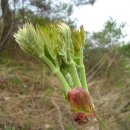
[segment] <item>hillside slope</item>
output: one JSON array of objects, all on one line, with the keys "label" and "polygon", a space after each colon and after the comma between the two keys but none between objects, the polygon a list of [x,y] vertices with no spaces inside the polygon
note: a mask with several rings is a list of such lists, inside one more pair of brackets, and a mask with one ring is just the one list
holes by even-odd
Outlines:
[{"label": "hillside slope", "polygon": [[[85,126],[79,126],[73,121],[69,107],[66,101],[63,97],[60,91],[60,86],[59,82],[54,75],[50,73],[48,69],[44,66],[42,72],[41,70],[42,66],[32,61],[22,59],[20,60],[9,58],[2,57],[0,60],[0,130],[85,130]],[[98,116],[99,122],[101,126],[101,130],[129,130],[130,126],[130,87],[125,83],[120,87],[112,87],[108,80],[104,78],[104,79],[89,81],[90,92],[94,100],[95,105],[97,109]]]}]

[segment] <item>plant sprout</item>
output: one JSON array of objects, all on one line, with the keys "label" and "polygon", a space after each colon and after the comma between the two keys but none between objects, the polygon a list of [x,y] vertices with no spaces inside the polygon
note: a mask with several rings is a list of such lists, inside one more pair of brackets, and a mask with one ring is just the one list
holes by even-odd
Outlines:
[{"label": "plant sprout", "polygon": [[63,94],[64,92],[69,103],[73,114],[74,120],[80,124],[81,123],[85,123],[89,121],[89,118],[95,118],[96,116],[94,105],[91,98],[89,94],[88,88],[86,80],[85,67],[83,61],[83,52],[85,41],[85,35],[86,33],[82,25],[79,30],[71,30],[69,26],[68,25],[64,23],[52,24],[45,26],[41,26],[37,25],[35,28],[31,23],[27,23],[22,27],[24,28],[19,28],[18,32],[14,35],[15,38],[17,42],[23,51],[35,57],[39,60],[47,65],[57,77],[60,80],[63,92]]}]

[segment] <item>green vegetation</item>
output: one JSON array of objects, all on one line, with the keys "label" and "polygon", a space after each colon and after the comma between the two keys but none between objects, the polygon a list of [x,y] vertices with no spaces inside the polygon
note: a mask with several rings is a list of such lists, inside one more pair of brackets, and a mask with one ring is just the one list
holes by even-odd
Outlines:
[{"label": "green vegetation", "polygon": [[[130,106],[129,102],[130,96],[130,51],[130,42],[126,43],[124,39],[125,37],[124,29],[129,27],[124,23],[118,24],[118,22],[111,18],[106,21],[103,27],[100,31],[92,33],[90,32],[84,32],[82,26],[79,30],[75,29],[76,25],[75,20],[72,20],[70,16],[72,15],[74,7],[86,4],[93,4],[96,0],[73,0],[69,3],[41,0],[22,0],[22,2],[15,0],[1,0],[1,10],[2,14],[0,18],[0,130],[59,130],[83,130],[87,128],[83,125],[79,125],[73,121],[72,114],[68,106],[67,98],[72,109],[76,110],[74,106],[76,105],[72,96],[76,91],[81,92],[80,87],[82,86],[84,90],[90,93],[93,99],[94,104],[96,108],[98,122],[101,130],[107,129],[108,130],[129,130],[130,126]],[[18,27],[22,27],[26,22],[30,23],[19,30],[26,32],[23,35],[22,39],[26,40],[24,36],[28,36],[30,37],[31,33],[26,33],[30,30],[26,30],[27,27],[33,28],[34,35],[28,39],[28,45],[32,44],[31,40],[35,41],[39,45],[39,39],[42,39],[42,45],[44,41],[44,46],[39,48],[33,46],[31,48],[37,50],[28,52],[41,62],[42,62],[42,65],[38,63],[35,59],[23,53],[16,42],[13,36],[17,31]],[[60,23],[61,20],[71,27],[71,30],[65,25]],[[79,96],[84,102],[83,93]],[[62,84],[60,84],[57,77],[61,78]],[[80,112],[84,109],[77,106]],[[65,43],[71,43],[68,50],[66,49],[69,45]],[[60,49],[54,46],[55,44],[59,46],[60,44]],[[40,54],[36,52],[40,49]],[[85,72],[87,76],[87,84],[86,80]],[[71,34],[71,37],[65,34]],[[73,60],[72,65],[70,60]],[[89,95],[84,94],[84,97]],[[60,73],[55,76],[57,72]],[[89,108],[86,105],[85,108]],[[45,53],[43,54],[43,49]]]},{"label": "green vegetation", "polygon": [[34,29],[34,26],[28,23],[26,24],[25,24],[23,28],[19,28],[18,32],[14,36],[19,45],[23,51],[35,57],[43,63],[45,63],[52,71],[58,78],[62,84],[62,89],[68,99],[69,102],[73,113],[74,113],[74,117],[75,121],[79,123],[84,122],[87,118],[96,116],[94,106],[89,94],[86,79],[85,69],[83,61],[83,50],[85,42],[85,33],[86,33],[82,26],[81,28],[80,26],[80,30],[71,30],[67,24],[63,23],[55,24],[51,24],[45,27],[37,25]]}]

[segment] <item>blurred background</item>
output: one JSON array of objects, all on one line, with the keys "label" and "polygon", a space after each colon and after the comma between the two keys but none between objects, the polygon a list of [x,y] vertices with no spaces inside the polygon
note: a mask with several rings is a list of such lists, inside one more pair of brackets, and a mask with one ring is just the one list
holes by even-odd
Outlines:
[{"label": "blurred background", "polygon": [[84,61],[89,89],[95,104],[97,111],[97,115],[100,126],[100,130],[130,130],[130,32],[129,34],[130,26],[130,19],[128,14],[130,3],[128,0],[115,1],[109,0],[104,1],[102,0],[1,0],[0,3],[0,130],[86,130],[83,126],[79,126],[73,121],[69,107],[60,90],[60,84],[57,78],[51,72],[46,65],[42,65],[35,59],[23,53],[15,41],[13,35],[18,29],[18,27],[22,27],[24,23],[29,22],[35,24],[45,25],[52,22],[63,21],[73,28],[78,28],[82,23],[86,30],[86,42],[84,50]]}]

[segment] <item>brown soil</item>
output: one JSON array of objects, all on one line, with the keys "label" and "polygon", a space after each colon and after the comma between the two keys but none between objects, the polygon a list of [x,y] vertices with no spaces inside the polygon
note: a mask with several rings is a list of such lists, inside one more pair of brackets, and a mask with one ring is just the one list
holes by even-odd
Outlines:
[{"label": "brown soil", "polygon": [[[49,72],[46,66],[44,66],[41,72],[41,65],[32,62],[21,60],[19,61],[11,59],[4,59],[5,61],[0,61],[0,130],[87,130],[82,126],[80,126],[73,121],[69,107],[61,92],[60,84],[56,77]],[[111,87],[111,83],[107,84],[107,79],[101,79],[103,80],[89,81],[90,92],[93,98],[95,105],[97,109],[99,123],[101,126],[100,130],[129,130],[130,126],[130,87],[123,85],[122,87],[118,88]]]}]

